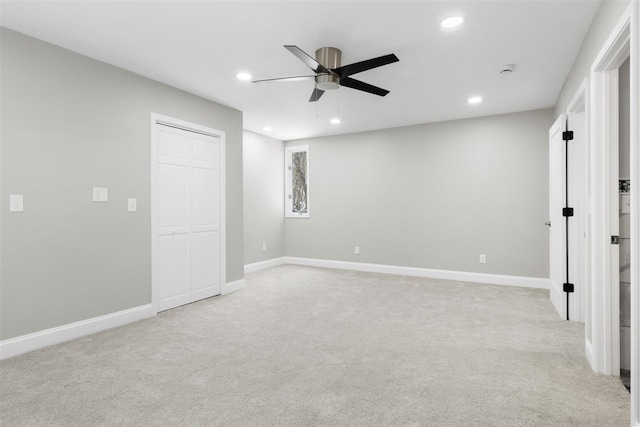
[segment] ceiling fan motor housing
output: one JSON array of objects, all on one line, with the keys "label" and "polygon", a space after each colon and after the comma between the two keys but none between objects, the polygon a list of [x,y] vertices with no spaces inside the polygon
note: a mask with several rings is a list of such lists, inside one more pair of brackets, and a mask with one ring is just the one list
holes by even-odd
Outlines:
[{"label": "ceiling fan motor housing", "polygon": [[[326,68],[330,70],[337,68],[341,66],[341,53],[340,49],[333,47],[324,47],[316,50],[315,54],[317,62],[324,66]],[[316,87],[321,90],[334,90],[339,88],[339,76],[333,73],[329,74],[323,74],[315,76]]]}]

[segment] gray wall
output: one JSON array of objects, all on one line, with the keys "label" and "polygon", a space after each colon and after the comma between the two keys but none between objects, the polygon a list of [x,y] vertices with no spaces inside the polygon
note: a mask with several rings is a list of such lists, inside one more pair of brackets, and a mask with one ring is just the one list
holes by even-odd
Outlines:
[{"label": "gray wall", "polygon": [[590,77],[590,68],[596,57],[613,28],[629,4],[629,0],[603,0],[584,39],[581,47],[570,72],[567,77],[556,104],[554,117],[557,117],[561,114],[566,112],[567,107],[585,78]]},{"label": "gray wall", "polygon": [[[553,109],[414,126],[363,133],[287,142],[287,145],[310,144],[310,189],[311,219],[285,219],[285,253],[289,256],[533,277],[548,277],[548,230],[544,223],[548,217],[548,130],[553,120]],[[487,254],[487,264],[479,264],[479,253]],[[355,245],[360,246],[361,255],[354,255]]]},{"label": "gray wall", "polygon": [[[226,131],[227,194],[227,282],[243,278],[242,113],[131,73],[6,29],[1,29],[2,45],[2,131],[1,182],[2,186],[0,320],[0,339],[5,339],[142,305],[151,302],[150,217],[150,111]],[[8,214],[9,194],[24,194],[26,212]],[[109,187],[109,203],[92,203],[91,198],[93,186]],[[138,213],[127,213],[125,201],[131,197],[138,198]]]},{"label": "gray wall", "polygon": [[[245,265],[285,256],[284,238],[284,145],[282,141],[245,131],[243,143],[244,151],[244,222],[245,226],[244,241]],[[267,243],[267,251],[262,250],[263,243]]]}]

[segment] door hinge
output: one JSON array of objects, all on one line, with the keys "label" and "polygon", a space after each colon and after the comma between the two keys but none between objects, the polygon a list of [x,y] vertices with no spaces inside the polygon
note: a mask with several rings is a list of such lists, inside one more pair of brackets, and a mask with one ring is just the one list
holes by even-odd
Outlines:
[{"label": "door hinge", "polygon": [[564,131],[562,134],[562,139],[565,141],[569,141],[574,139],[574,132],[572,131]]},{"label": "door hinge", "polygon": [[566,217],[572,217],[574,214],[574,209],[569,207],[565,207],[567,208],[563,208],[562,213],[563,216]]},{"label": "door hinge", "polygon": [[573,293],[574,291],[574,284],[570,283],[564,283],[563,286],[563,292],[569,293]]},{"label": "door hinge", "polygon": [[618,245],[619,243],[619,236],[611,236],[611,244],[613,244]]}]

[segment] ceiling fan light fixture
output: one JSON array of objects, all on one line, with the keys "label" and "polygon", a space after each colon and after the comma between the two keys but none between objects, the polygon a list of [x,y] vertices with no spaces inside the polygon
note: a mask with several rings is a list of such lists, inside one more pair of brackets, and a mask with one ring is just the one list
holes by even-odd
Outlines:
[{"label": "ceiling fan light fixture", "polygon": [[240,72],[235,76],[240,80],[245,81],[250,80],[252,79],[252,75],[246,72]]},{"label": "ceiling fan light fixture", "polygon": [[341,122],[340,118],[335,117],[337,118],[332,118],[330,121],[330,123],[336,125],[341,123]]},{"label": "ceiling fan light fixture", "polygon": [[460,25],[464,22],[464,18],[460,16],[451,16],[441,21],[441,26],[444,28],[452,28],[456,27]]},{"label": "ceiling fan light fixture", "polygon": [[471,97],[468,99],[468,103],[474,105],[474,104],[478,104],[482,102],[482,97],[478,96],[473,96],[475,97]]},{"label": "ceiling fan light fixture", "polygon": [[317,89],[325,91],[330,90],[334,90],[339,88],[339,77],[334,74],[325,74],[323,75],[319,75],[315,77],[316,85]]}]

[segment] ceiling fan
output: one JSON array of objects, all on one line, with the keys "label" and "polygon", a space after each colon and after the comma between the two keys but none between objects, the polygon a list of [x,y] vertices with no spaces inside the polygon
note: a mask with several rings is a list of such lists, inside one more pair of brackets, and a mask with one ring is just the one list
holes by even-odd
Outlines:
[{"label": "ceiling fan", "polygon": [[293,45],[283,46],[314,71],[315,75],[299,76],[257,80],[252,81],[256,83],[275,81],[292,81],[315,78],[315,87],[308,102],[317,102],[325,91],[338,89],[339,85],[381,96],[387,95],[389,91],[352,78],[351,75],[400,61],[395,55],[391,54],[343,66],[341,64],[341,50],[334,47],[323,47],[315,51],[315,59],[298,47]]}]

